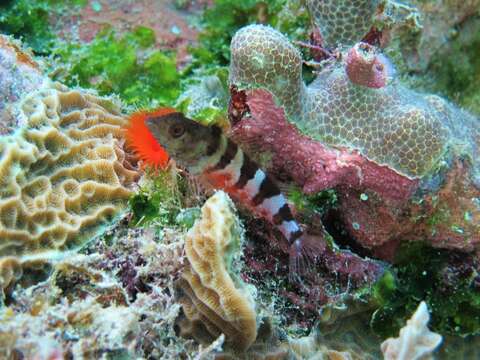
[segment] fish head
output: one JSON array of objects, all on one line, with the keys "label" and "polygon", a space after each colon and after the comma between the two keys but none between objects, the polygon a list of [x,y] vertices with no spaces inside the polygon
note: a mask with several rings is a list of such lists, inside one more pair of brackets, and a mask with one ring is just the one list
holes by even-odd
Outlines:
[{"label": "fish head", "polygon": [[186,117],[181,112],[175,112],[165,115],[148,117],[145,123],[156,140],[178,164],[184,167],[191,167],[196,165],[202,158],[208,154],[209,145],[215,141],[213,137],[218,135],[212,128],[201,124]]}]

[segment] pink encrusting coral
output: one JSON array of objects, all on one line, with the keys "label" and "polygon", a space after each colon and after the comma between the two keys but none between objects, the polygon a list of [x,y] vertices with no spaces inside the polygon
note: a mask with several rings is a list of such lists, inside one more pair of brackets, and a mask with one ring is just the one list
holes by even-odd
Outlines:
[{"label": "pink encrusting coral", "polygon": [[246,103],[250,111],[250,117],[245,119],[232,128],[232,135],[237,141],[252,149],[260,147],[262,152],[266,152],[272,155],[270,169],[275,173],[288,173],[293,181],[302,187],[304,192],[310,194],[342,185],[353,188],[366,188],[371,189],[385,197],[395,200],[404,200],[409,198],[414,192],[418,186],[418,180],[405,177],[387,166],[382,166],[364,157],[357,151],[351,151],[345,148],[334,149],[312,139],[298,131],[296,127],[287,121],[282,108],[276,105],[272,95],[266,90],[259,89],[248,92]]}]

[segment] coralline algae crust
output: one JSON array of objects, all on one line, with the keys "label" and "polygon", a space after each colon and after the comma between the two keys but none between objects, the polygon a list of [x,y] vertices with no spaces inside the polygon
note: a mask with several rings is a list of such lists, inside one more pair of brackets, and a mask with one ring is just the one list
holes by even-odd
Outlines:
[{"label": "coralline algae crust", "polygon": [[[470,200],[480,195],[480,123],[476,117],[456,107],[439,96],[419,93],[406,87],[396,78],[393,66],[380,48],[361,42],[333,50],[323,49],[326,59],[317,65],[316,78],[308,85],[304,84],[301,53],[278,31],[263,25],[251,25],[238,30],[231,43],[230,81],[233,99],[230,105],[232,136],[252,154],[262,153],[272,174],[301,187],[306,194],[334,188],[338,193],[339,218],[350,237],[382,258],[392,260],[399,243],[407,241],[425,241],[435,247],[471,252],[478,250],[480,223],[470,220],[479,217],[480,211]],[[359,200],[362,193],[368,193],[369,201]]]}]

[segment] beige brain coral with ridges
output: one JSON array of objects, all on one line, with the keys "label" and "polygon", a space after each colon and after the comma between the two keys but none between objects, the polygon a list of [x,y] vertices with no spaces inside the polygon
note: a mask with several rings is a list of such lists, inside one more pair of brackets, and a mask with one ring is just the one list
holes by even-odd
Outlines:
[{"label": "beige brain coral with ridges", "polygon": [[11,255],[22,255],[27,258],[78,247],[91,238],[125,208],[132,186],[139,174],[128,165],[122,146],[122,126],[125,120],[108,100],[77,91],[71,91],[59,85],[53,85],[30,94],[19,103],[20,114],[26,118],[27,125],[19,129],[13,134],[0,139],[0,256]]}]

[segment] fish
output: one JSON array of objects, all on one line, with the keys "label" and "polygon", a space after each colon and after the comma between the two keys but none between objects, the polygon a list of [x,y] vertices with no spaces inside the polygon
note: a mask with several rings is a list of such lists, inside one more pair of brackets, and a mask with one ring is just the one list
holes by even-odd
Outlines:
[{"label": "fish", "polygon": [[207,126],[188,118],[181,112],[172,111],[161,115],[152,114],[146,118],[145,123],[152,135],[178,165],[184,168],[192,175],[200,177],[214,188],[223,190],[229,194],[233,199],[242,203],[256,215],[265,219],[278,229],[288,242],[290,246],[290,272],[298,273],[304,261],[318,250],[315,245],[311,245],[310,237],[305,234],[298,222],[294,218],[292,209],[277,185],[238,145],[224,134],[220,127],[215,125]]}]

